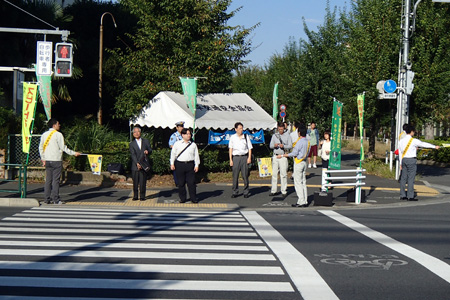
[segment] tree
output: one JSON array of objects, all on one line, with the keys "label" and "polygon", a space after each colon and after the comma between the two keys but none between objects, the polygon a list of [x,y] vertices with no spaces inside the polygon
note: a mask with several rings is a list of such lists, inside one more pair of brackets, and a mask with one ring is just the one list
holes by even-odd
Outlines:
[{"label": "tree", "polygon": [[248,37],[254,27],[248,29],[240,26],[231,27],[227,25],[227,21],[234,16],[239,9],[228,14],[226,11],[232,0],[185,0],[181,1],[159,0],[124,0],[120,2],[138,19],[136,32],[128,35],[132,42],[132,46],[124,51],[116,49],[113,53],[116,71],[116,78],[118,95],[115,107],[115,118],[128,118],[135,115],[156,94],[160,91],[169,90],[181,91],[179,76],[200,77],[207,77],[199,81],[199,92],[225,92],[230,91],[232,75],[232,70],[236,70],[245,63],[244,57],[251,52],[251,42]]},{"label": "tree", "polygon": [[[397,77],[400,33],[399,28],[402,4],[400,0],[359,0],[354,3],[351,11],[345,19],[345,25],[348,32],[348,73],[354,83],[350,89],[346,100],[354,103],[348,106],[356,107],[356,95],[366,90],[365,114],[364,112],[365,123],[369,125],[369,157],[374,154],[376,137],[381,126],[388,124],[390,113],[390,101],[378,99],[378,92],[375,87],[378,81]],[[357,120],[355,115],[355,124]]]},{"label": "tree", "polygon": [[414,120],[416,124],[422,126],[436,122],[448,122],[450,117],[450,58],[448,50],[450,47],[450,36],[447,31],[450,26],[450,12],[448,4],[438,4],[427,1],[420,4],[417,11],[416,24],[416,30],[412,38],[411,56],[412,68],[415,72],[413,93],[411,97],[411,112],[410,117]]}]

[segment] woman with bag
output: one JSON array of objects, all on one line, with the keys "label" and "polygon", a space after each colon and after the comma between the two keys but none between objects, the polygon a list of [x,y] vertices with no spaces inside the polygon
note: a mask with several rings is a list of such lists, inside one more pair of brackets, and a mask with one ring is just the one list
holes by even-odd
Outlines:
[{"label": "woman with bag", "polygon": [[187,202],[186,183],[189,189],[190,201],[193,203],[198,203],[196,195],[195,173],[198,172],[200,161],[197,145],[191,141],[191,131],[184,127],[181,132],[182,140],[176,141],[172,148],[170,160],[171,170],[175,170],[178,184],[180,203],[184,203]]}]

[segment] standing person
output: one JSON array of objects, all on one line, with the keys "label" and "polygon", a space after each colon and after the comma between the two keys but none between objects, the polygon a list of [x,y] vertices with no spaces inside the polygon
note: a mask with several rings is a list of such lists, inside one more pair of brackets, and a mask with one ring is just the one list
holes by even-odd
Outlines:
[{"label": "standing person", "polygon": [[277,189],[278,173],[280,173],[281,191],[283,198],[287,198],[287,181],[288,159],[285,157],[278,159],[275,156],[285,154],[290,149],[292,149],[292,143],[291,138],[288,132],[285,132],[285,127],[283,123],[278,123],[277,130],[279,131],[273,135],[270,142],[270,148],[273,149],[272,173],[271,192],[268,196],[275,196],[277,193]]},{"label": "standing person", "polygon": [[[310,143],[311,147],[310,152],[308,158],[308,168],[317,168],[316,162],[317,160],[318,146],[319,138],[320,138],[318,130],[316,126],[315,122],[311,122],[311,128],[307,130],[307,133],[310,137]],[[313,164],[311,167],[311,156],[313,156]]]},{"label": "standing person", "polygon": [[65,204],[65,202],[61,201],[59,193],[60,180],[62,169],[62,157],[63,151],[68,154],[77,157],[81,155],[81,153],[70,150],[65,144],[63,134],[59,132],[61,126],[58,120],[52,117],[47,123],[49,130],[44,133],[41,137],[39,147],[39,151],[42,162],[46,172],[44,189],[45,201],[46,204],[54,203],[55,204]]},{"label": "standing person", "polygon": [[243,133],[243,125],[241,122],[237,122],[234,126],[236,133],[230,137],[229,144],[229,152],[230,166],[232,167],[233,177],[233,185],[232,187],[233,191],[232,198],[237,197],[239,193],[238,178],[239,180],[239,174],[240,172],[244,182],[244,198],[248,198],[250,195],[249,191],[248,166],[251,162],[252,145],[249,136]]},{"label": "standing person", "polygon": [[133,196],[132,200],[134,201],[138,200],[138,193],[140,201],[144,201],[146,196],[146,190],[147,174],[141,165],[141,160],[147,160],[147,156],[152,150],[149,141],[146,139],[141,138],[141,128],[136,126],[133,129],[133,134],[134,140],[130,143],[129,147],[131,156],[131,166],[133,185]]},{"label": "standing person", "polygon": [[[180,121],[176,123],[175,122],[176,127],[176,131],[171,135],[168,143],[170,148],[172,149],[174,144],[178,141],[182,140],[181,132],[184,127],[184,121]],[[178,182],[175,171],[173,171],[173,178],[176,186],[178,186]]]},{"label": "standing person", "polygon": [[292,204],[293,207],[307,207],[308,205],[307,199],[308,195],[307,193],[306,178],[306,160],[305,160],[308,155],[310,148],[310,143],[306,137],[307,130],[304,126],[299,128],[298,129],[299,135],[299,139],[294,148],[292,152],[288,154],[279,155],[276,157],[280,159],[283,157],[294,157],[294,182],[295,190],[298,196],[298,200],[296,204]]},{"label": "standing person", "polygon": [[[329,157],[330,152],[331,150],[330,131],[325,131],[324,134],[324,140],[320,142],[321,148],[322,169],[327,169],[328,169]],[[327,176],[324,170],[322,172],[322,191],[326,193],[327,189],[323,187],[326,182],[326,178]]]},{"label": "standing person", "polygon": [[174,144],[172,148],[170,159],[171,170],[175,171],[178,181],[180,203],[184,203],[187,201],[186,188],[185,186],[187,182],[191,202],[198,203],[196,195],[195,173],[198,172],[200,161],[197,145],[191,141],[191,130],[184,128],[181,131],[182,139]]},{"label": "standing person", "polygon": [[[440,147],[429,143],[423,142],[417,139],[413,138],[415,133],[415,129],[413,125],[408,125],[405,130],[406,136],[399,141],[399,154],[401,175],[400,176],[400,196],[401,200],[418,201],[418,199],[414,198],[414,185],[415,177],[417,169],[417,157],[416,159],[417,148],[421,147],[424,148],[439,149]],[[407,193],[405,191],[406,187],[406,183],[408,184]]]}]

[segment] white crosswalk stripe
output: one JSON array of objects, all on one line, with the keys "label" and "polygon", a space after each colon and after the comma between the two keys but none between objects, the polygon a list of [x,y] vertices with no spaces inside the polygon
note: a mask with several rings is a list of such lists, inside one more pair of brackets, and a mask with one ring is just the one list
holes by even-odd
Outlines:
[{"label": "white crosswalk stripe", "polygon": [[279,261],[243,216],[238,212],[210,211],[185,211],[90,209],[66,207],[59,208],[34,208],[3,219],[0,224],[0,299],[167,299],[302,299]]}]

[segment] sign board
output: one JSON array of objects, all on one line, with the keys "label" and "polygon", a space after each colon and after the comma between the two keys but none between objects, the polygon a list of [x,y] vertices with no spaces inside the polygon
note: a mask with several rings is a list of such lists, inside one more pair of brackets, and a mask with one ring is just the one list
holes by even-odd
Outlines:
[{"label": "sign board", "polygon": [[387,93],[394,93],[396,91],[397,87],[397,85],[395,81],[391,80],[387,80],[384,84],[384,91]]},{"label": "sign board", "polygon": [[279,114],[281,118],[285,118],[286,116],[286,112],[285,111],[281,111],[283,112],[279,112],[281,113]]},{"label": "sign board", "polygon": [[36,66],[36,74],[41,76],[44,75],[50,76],[52,73],[52,61],[53,46],[52,42],[38,41],[37,43]]},{"label": "sign board", "polygon": [[383,96],[383,99],[395,99],[397,98],[397,94],[393,93],[387,94],[385,93],[381,96]]},{"label": "sign board", "polygon": [[280,111],[282,111],[286,110],[286,106],[285,105],[281,105],[280,107]]}]

